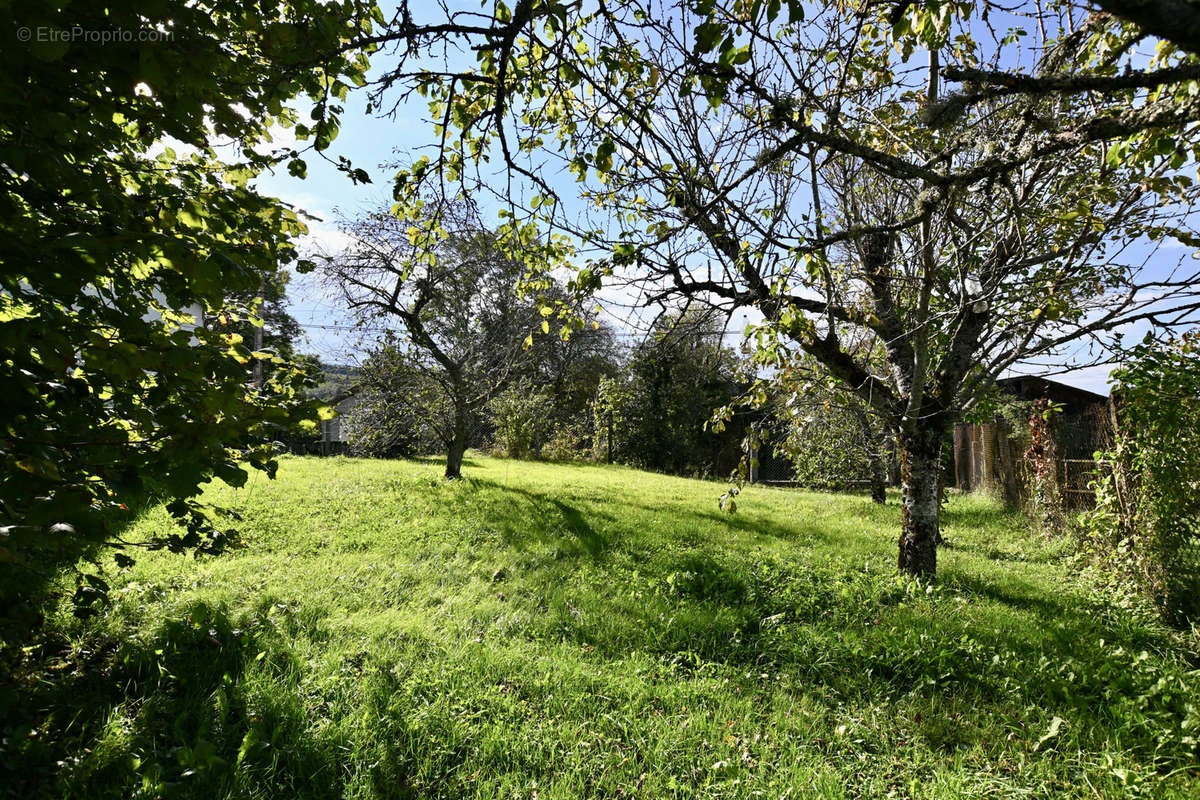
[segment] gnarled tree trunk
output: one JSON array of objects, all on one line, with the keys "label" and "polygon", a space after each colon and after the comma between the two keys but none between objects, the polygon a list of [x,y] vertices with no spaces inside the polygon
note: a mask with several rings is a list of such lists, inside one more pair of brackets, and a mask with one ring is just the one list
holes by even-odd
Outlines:
[{"label": "gnarled tree trunk", "polygon": [[940,539],[940,515],[941,499],[940,466],[942,446],[945,432],[939,427],[931,429],[920,429],[900,437],[901,477],[903,503],[902,518],[902,530],[899,541],[899,569],[905,574],[931,579],[936,573],[936,549]]}]

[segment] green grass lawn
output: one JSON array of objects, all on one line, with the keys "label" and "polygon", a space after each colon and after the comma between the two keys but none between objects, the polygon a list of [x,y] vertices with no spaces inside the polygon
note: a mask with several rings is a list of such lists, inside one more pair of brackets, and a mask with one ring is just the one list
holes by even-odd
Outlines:
[{"label": "green grass lawn", "polygon": [[[64,797],[494,798],[845,797],[1200,797],[1196,743],[1200,682],[1169,633],[1070,576],[1063,545],[1048,544],[1025,532],[1020,520],[979,497],[950,499],[936,587],[908,584],[895,577],[898,504],[876,507],[863,497],[750,487],[731,516],[716,508],[721,485],[605,466],[532,464],[473,457],[462,482],[444,483],[435,462],[287,459],[274,483],[258,475],[243,489],[214,488],[208,499],[244,514],[244,549],[211,560],[150,553],[114,582],[114,604],[98,619],[82,624],[60,614],[64,650],[24,690],[34,725],[9,725],[4,757],[23,771],[7,790]],[[131,533],[134,538],[171,523],[162,509],[148,511]]]}]

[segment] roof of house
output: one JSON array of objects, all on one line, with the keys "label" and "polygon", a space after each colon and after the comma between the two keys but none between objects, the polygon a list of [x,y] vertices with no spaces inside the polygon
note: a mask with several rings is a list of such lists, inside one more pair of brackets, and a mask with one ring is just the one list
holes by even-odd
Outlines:
[{"label": "roof of house", "polygon": [[362,384],[356,384],[335,395],[327,401],[329,405],[335,406],[355,395],[362,389]]},{"label": "roof of house", "polygon": [[1069,407],[1077,407],[1107,402],[1107,396],[1092,391],[1039,376],[1015,376],[996,380],[997,386],[1023,400],[1035,400],[1044,397],[1053,402],[1063,404]]}]

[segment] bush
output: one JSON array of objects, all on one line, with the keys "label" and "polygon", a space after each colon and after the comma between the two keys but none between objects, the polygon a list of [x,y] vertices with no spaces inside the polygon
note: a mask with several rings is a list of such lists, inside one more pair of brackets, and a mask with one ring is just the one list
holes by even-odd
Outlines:
[{"label": "bush", "polygon": [[494,429],[493,451],[498,454],[513,458],[526,458],[537,453],[542,444],[548,428],[548,421],[553,405],[550,397],[523,383],[510,387],[487,403]]},{"label": "bush", "polygon": [[412,412],[408,399],[391,393],[368,388],[360,390],[357,402],[341,420],[350,453],[358,457],[389,458],[411,457],[429,449],[423,446],[422,425]]},{"label": "bush", "polygon": [[626,372],[619,378],[601,380],[593,409],[596,434],[593,447],[596,458],[607,459],[610,424],[613,436],[612,453],[617,461],[657,471],[694,476],[728,475],[741,458],[744,424],[731,425],[719,435],[706,426],[716,409],[736,403],[746,386],[739,376],[737,354],[722,345],[719,322],[708,316],[693,313],[664,317],[631,354]]},{"label": "bush", "polygon": [[348,410],[340,420],[351,454],[359,457],[400,458],[442,452],[450,438],[449,431],[452,425],[453,411],[446,393],[436,379],[413,356],[412,352],[393,341],[387,341],[374,351],[358,369],[356,387]]},{"label": "bush", "polygon": [[1153,601],[1170,623],[1184,625],[1200,621],[1200,336],[1190,334],[1160,346],[1148,340],[1133,350],[1130,359],[1113,375],[1120,404],[1115,448],[1099,456],[1112,467],[1095,483],[1096,507],[1080,517],[1087,550],[1116,577],[1132,583]]},{"label": "bush", "polygon": [[892,444],[882,424],[852,396],[810,392],[804,406],[788,405],[781,421],[784,437],[777,447],[779,454],[790,462],[794,470],[794,478],[801,486],[830,490],[843,490],[878,483],[881,493],[886,484],[888,467],[892,456]]},{"label": "bush", "polygon": [[584,422],[579,421],[570,421],[557,425],[541,449],[540,454],[542,458],[551,461],[565,461],[580,460],[586,458],[590,453],[592,438]]}]

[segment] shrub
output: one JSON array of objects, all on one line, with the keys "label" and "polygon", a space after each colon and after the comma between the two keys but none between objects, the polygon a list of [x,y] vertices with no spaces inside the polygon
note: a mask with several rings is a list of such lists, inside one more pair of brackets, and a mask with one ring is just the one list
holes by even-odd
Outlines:
[{"label": "shrub", "polygon": [[416,415],[412,413],[409,399],[387,392],[369,388],[360,390],[358,401],[341,420],[351,455],[362,457],[385,458],[410,457],[429,450],[423,441],[423,427]]},{"label": "shrub", "polygon": [[562,461],[581,460],[590,455],[592,436],[583,421],[570,421],[558,424],[541,448],[540,454],[542,458],[551,461]]},{"label": "shrub", "polygon": [[722,345],[719,323],[709,316],[693,312],[661,318],[644,342],[633,348],[625,373],[619,378],[600,380],[593,410],[596,433],[594,451],[597,459],[607,459],[610,427],[614,460],[672,474],[704,476],[727,474],[739,461],[744,424],[731,425],[719,434],[707,426],[715,410],[736,402],[746,387],[739,374],[737,354]]},{"label": "shrub", "polygon": [[817,402],[809,401],[803,406],[787,405],[783,424],[785,437],[777,449],[791,462],[797,483],[812,488],[838,490],[877,483],[881,492],[886,484],[888,463],[891,459],[892,444],[882,424],[852,396],[810,393],[817,396]]},{"label": "shrub", "polygon": [[1088,551],[1113,571],[1113,576],[1133,583],[1156,604],[1170,623],[1184,625],[1200,621],[1200,337],[1193,333],[1159,346],[1148,340],[1133,350],[1130,359],[1113,374],[1120,403],[1115,447],[1100,456],[1112,466],[1094,485],[1097,501],[1094,509],[1081,516],[1083,534]]},{"label": "shrub", "polygon": [[1046,534],[1063,529],[1064,515],[1063,489],[1058,478],[1059,453],[1056,435],[1056,415],[1061,409],[1043,398],[1033,402],[1028,414],[1028,433],[1029,445],[1024,455],[1029,491],[1027,511],[1040,531]]},{"label": "shrub", "polygon": [[540,449],[547,430],[552,404],[551,398],[525,384],[521,383],[507,389],[488,402],[488,408],[494,428],[493,448],[495,452],[513,458],[525,458],[536,453]]}]

